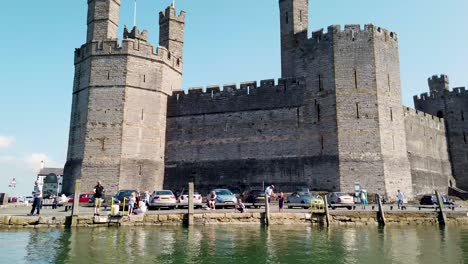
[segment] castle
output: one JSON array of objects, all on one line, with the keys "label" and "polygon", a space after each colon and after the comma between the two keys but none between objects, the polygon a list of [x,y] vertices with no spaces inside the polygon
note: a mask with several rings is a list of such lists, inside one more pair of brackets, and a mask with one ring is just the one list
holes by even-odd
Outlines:
[{"label": "castle", "polygon": [[75,51],[75,74],[68,154],[65,172],[64,191],[72,193],[75,179],[82,179],[82,190],[90,190],[99,178],[110,192],[123,189],[154,190],[164,188],[175,190],[183,188],[191,179],[202,193],[219,186],[247,188],[273,182],[285,190],[307,185],[318,190],[353,192],[356,182],[371,193],[378,193],[393,198],[399,188],[408,198],[438,190],[446,193],[449,185],[468,188],[468,175],[463,168],[468,158],[467,138],[464,130],[464,109],[468,107],[465,89],[449,91],[447,76],[435,76],[429,79],[430,93],[415,98],[416,110],[402,106],[398,44],[397,34],[374,25],[331,26],[325,31],[308,32],[308,0],[279,0],[281,27],[281,79],[246,82],[226,85],[192,88],[186,93],[181,86],[182,77],[185,12],[177,14],[173,4],[160,14],[159,46],[155,49],[147,40],[147,32],[134,28],[130,31],[125,28],[122,43],[117,40],[120,0],[88,0],[88,27],[87,42]]}]

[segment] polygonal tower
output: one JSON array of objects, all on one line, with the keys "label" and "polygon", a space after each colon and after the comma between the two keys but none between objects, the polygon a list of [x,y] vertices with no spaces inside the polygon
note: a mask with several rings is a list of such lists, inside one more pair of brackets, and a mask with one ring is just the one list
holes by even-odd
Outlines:
[{"label": "polygonal tower", "polygon": [[425,93],[414,97],[415,108],[420,111],[442,118],[444,118],[446,130],[447,143],[448,147],[451,166],[453,175],[457,182],[449,181],[449,187],[458,187],[468,191],[468,172],[467,168],[468,164],[468,92],[465,87],[453,88],[452,92],[449,89],[449,79],[447,75],[433,75],[428,81],[430,93]]},{"label": "polygonal tower", "polygon": [[279,0],[280,12],[281,49],[281,66],[282,78],[294,77],[295,68],[300,64],[297,57],[297,49],[301,41],[307,40],[308,30],[308,0]]},{"label": "polygonal tower", "polygon": [[[117,37],[119,14],[121,0],[88,0],[88,27],[87,42],[75,51],[75,75],[68,152],[64,175],[65,180],[63,189],[65,193],[73,193],[75,179],[81,179],[82,183],[81,191],[91,191],[97,180],[101,181],[109,194],[120,189],[152,190],[162,188],[164,173],[165,140],[167,96],[173,92],[181,89],[182,73],[182,56],[183,41],[176,45],[168,45],[155,49],[147,40],[147,31],[140,32],[136,27],[130,31],[125,28],[123,41],[119,44]],[[176,30],[178,41],[183,33],[185,12],[175,15],[175,10],[172,6],[167,8],[166,14],[178,22]],[[171,37],[173,30],[170,23],[165,29]]]}]

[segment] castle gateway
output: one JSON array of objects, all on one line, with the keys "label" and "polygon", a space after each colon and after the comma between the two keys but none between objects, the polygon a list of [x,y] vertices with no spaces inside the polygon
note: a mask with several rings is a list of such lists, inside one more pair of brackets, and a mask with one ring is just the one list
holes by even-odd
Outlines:
[{"label": "castle gateway", "polygon": [[[72,192],[74,179],[82,179],[83,190],[91,189],[99,178],[109,190],[128,189],[151,190],[165,188],[176,190],[183,188],[192,179],[201,193],[218,186],[242,188],[260,187],[263,183],[274,183],[284,190],[306,185],[315,190],[353,192],[356,181],[371,193],[379,193],[393,200],[398,188],[409,197],[438,190],[446,193],[449,183],[455,185],[454,173],[458,182],[468,182],[457,162],[456,153],[467,150],[466,145],[447,143],[447,136],[461,135],[461,124],[454,125],[458,133],[445,131],[452,119],[442,119],[447,110],[446,104],[464,104],[450,100],[430,100],[428,95],[415,99],[419,111],[402,106],[397,34],[374,25],[331,26],[324,30],[308,33],[308,0],[280,0],[282,79],[276,80],[251,81],[237,85],[211,86],[183,91],[181,86],[185,12],[177,14],[173,5],[160,14],[160,43],[156,50],[147,40],[147,31],[125,30],[122,43],[117,40],[117,34],[120,0],[89,0],[87,43],[75,52],[75,77],[68,157],[65,169],[66,191]],[[430,78],[429,82],[432,88],[446,76]],[[439,94],[448,93],[448,89],[439,89]],[[449,151],[447,145],[458,149]],[[458,94],[465,96],[460,88]]]}]

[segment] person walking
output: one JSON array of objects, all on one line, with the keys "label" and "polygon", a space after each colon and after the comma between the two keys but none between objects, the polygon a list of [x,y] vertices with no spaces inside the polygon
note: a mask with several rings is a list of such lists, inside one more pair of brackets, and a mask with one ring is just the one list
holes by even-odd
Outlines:
[{"label": "person walking", "polygon": [[94,216],[99,216],[100,214],[100,208],[102,204],[102,197],[104,192],[104,188],[101,183],[99,180],[94,188]]},{"label": "person walking", "polygon": [[40,215],[40,211],[42,206],[42,190],[37,180],[36,179],[34,189],[32,193],[32,194],[34,198],[33,202],[32,209],[29,215],[31,216],[34,215],[34,211],[37,210],[37,215]]},{"label": "person walking", "polygon": [[275,187],[273,184],[269,186],[268,186],[265,191],[265,199],[269,202],[267,203],[271,203],[271,201],[270,197],[274,195],[273,191]]},{"label": "person walking", "polygon": [[397,195],[398,205],[398,209],[399,209],[403,210],[404,194],[399,190],[398,189]]},{"label": "person walking", "polygon": [[278,199],[279,211],[280,212],[282,212],[282,210],[284,206],[284,196],[283,192],[281,192]]},{"label": "person walking", "polygon": [[145,191],[144,196],[144,200],[146,208],[147,207],[151,206],[150,205],[149,203],[150,199],[149,191]]},{"label": "person walking", "polygon": [[136,200],[136,196],[135,192],[133,192],[130,197],[128,203],[128,216],[131,216],[133,214],[133,210],[135,206]]}]

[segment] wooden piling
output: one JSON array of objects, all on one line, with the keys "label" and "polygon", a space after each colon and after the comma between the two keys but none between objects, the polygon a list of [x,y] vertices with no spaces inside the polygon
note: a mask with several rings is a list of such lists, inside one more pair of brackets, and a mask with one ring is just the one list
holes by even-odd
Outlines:
[{"label": "wooden piling", "polygon": [[193,182],[189,182],[189,186],[188,191],[189,189],[188,196],[188,225],[190,226],[194,224],[194,187],[194,183]]},{"label": "wooden piling", "polygon": [[324,199],[324,206],[325,210],[326,222],[327,227],[330,226],[330,220],[328,204],[327,196],[325,194]]},{"label": "wooden piling", "polygon": [[439,192],[436,189],[435,193],[437,197],[438,202],[438,206],[439,210],[438,215],[439,225],[445,225],[447,221],[446,220],[446,215],[443,207],[444,207],[443,199],[442,198]]},{"label": "wooden piling", "polygon": [[75,183],[75,188],[73,205],[72,210],[72,217],[71,226],[77,226],[78,211],[79,205],[79,201],[81,186],[81,180],[76,180]]},{"label": "wooden piling", "polygon": [[269,198],[267,197],[265,197],[265,223],[267,226],[270,225],[270,207]]},{"label": "wooden piling", "polygon": [[376,198],[378,203],[378,220],[379,224],[384,226],[386,223],[384,211],[382,204],[381,199],[379,194],[376,194]]}]

